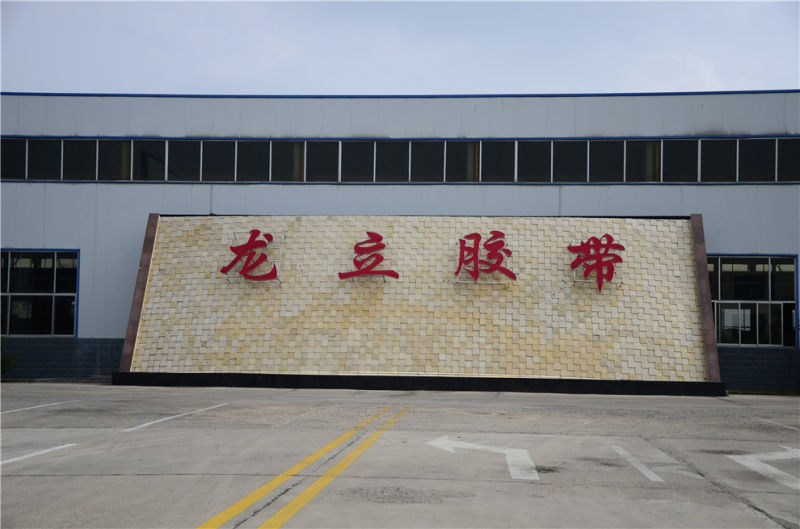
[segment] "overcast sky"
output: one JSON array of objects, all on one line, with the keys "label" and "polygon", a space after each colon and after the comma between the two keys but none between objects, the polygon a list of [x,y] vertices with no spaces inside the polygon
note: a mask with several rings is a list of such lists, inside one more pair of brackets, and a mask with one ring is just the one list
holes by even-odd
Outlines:
[{"label": "overcast sky", "polygon": [[11,2],[0,2],[2,61],[0,85],[3,91],[87,93],[220,94],[538,94],[790,89],[800,88],[800,0],[773,2],[652,2],[540,2],[218,2]]}]

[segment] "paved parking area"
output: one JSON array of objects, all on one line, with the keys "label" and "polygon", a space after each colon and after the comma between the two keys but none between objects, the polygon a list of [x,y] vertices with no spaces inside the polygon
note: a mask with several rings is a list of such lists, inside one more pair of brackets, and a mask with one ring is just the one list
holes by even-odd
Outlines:
[{"label": "paved parking area", "polygon": [[489,393],[462,393],[230,388],[154,388],[67,384],[2,384],[2,528],[46,528],[347,527],[582,527],[797,528],[800,524],[800,398],[734,395],[726,398]]}]

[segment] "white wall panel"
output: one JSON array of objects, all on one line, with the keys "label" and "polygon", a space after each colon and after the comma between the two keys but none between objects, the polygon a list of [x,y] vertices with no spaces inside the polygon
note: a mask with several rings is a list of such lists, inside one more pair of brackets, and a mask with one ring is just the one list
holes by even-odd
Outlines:
[{"label": "white wall panel", "polygon": [[547,112],[546,129],[536,136],[543,137],[569,137],[581,135],[576,127],[576,101],[572,99],[553,98],[546,106]]},{"label": "white wall panel", "polygon": [[[756,131],[762,131],[771,127],[777,126],[788,133],[791,129],[787,129],[789,109],[785,95],[777,94],[774,96],[783,98],[782,104],[777,104],[770,98],[757,98],[752,95],[748,96],[753,100],[753,117],[751,123],[747,126],[745,130]],[[793,94],[795,102],[799,99],[798,94]]]},{"label": "white wall panel", "polygon": [[[211,108],[204,109],[207,113],[210,109],[212,120],[212,127],[211,136],[222,137],[237,137],[241,128],[241,99],[224,99],[220,98],[212,100]],[[210,135],[206,133],[203,135]]]},{"label": "white wall panel", "polygon": [[[319,129],[315,132],[314,136],[323,136],[325,131],[340,131],[348,130],[352,127],[353,111],[352,105],[345,104],[341,101],[337,103],[336,101],[330,100],[325,102],[321,107],[321,112],[319,122]],[[338,133],[336,136],[331,135],[328,137],[341,137]]]},{"label": "white wall panel", "polygon": [[201,137],[210,136],[207,125],[208,121],[207,112],[209,112],[208,107],[203,100],[190,98],[185,100],[181,110],[182,114],[180,123],[184,123],[185,129],[185,133],[173,135],[179,137],[185,136],[190,137]]},{"label": "white wall panel", "polygon": [[[159,137],[175,137],[192,136],[190,124],[187,118],[190,114],[187,108],[193,100],[182,100],[179,105],[177,102],[165,99],[157,99],[155,102],[157,108]],[[200,125],[197,130],[201,130]]]},{"label": "white wall panel", "polygon": [[77,134],[77,111],[71,101],[67,104],[65,98],[58,97],[49,99],[45,103],[45,113],[47,121],[52,120],[60,124],[64,136],[73,136]]},{"label": "white wall panel", "polygon": [[89,136],[132,136],[134,130],[131,124],[131,114],[133,106],[132,104],[121,105],[115,98],[100,98],[96,101],[92,98],[86,98],[87,104],[96,104],[102,108],[102,122],[97,125],[97,130],[94,134],[88,133],[94,129],[90,125],[85,129],[78,130],[78,135]]},{"label": "white wall panel", "polygon": [[784,94],[785,106],[786,128],[787,131],[795,131],[800,130],[800,97],[793,97],[794,94]]},{"label": "white wall panel", "polygon": [[[749,131],[751,127],[757,120],[755,114],[755,107],[760,98],[750,97],[745,98],[729,97],[727,96],[719,98],[722,105],[722,130],[731,133],[746,135],[750,135]],[[773,103],[770,101],[764,101],[768,106]],[[762,123],[762,127],[766,124],[767,123]]]},{"label": "white wall panel", "polygon": [[3,97],[0,106],[0,124],[2,124],[3,133],[11,134],[10,132],[6,132],[6,130],[20,130],[19,116],[22,100],[18,98],[9,98]]},{"label": "white wall panel", "polygon": [[798,253],[800,246],[792,243],[800,238],[800,204],[797,185],[731,185],[727,186],[683,186],[683,211],[702,212],[704,216],[708,253],[758,254]]},{"label": "white wall panel", "polygon": [[[159,127],[159,107],[162,102],[159,98],[145,98],[139,97],[132,100],[130,120],[131,128],[137,132],[133,136],[145,136],[154,137],[161,136],[161,131]],[[182,106],[183,102],[175,99],[174,104]]]},{"label": "white wall panel", "polygon": [[[4,122],[1,123],[3,134],[37,135],[47,135],[56,134],[61,129],[54,124],[48,123],[46,119],[45,101],[41,98],[24,97],[26,98],[15,98],[19,103],[19,112],[18,117],[19,121],[15,124],[19,127],[17,130],[8,130],[9,126],[14,124]],[[2,106],[5,106],[5,101],[10,96],[2,96]]]},{"label": "white wall panel", "polygon": [[94,104],[89,98],[82,98],[74,101],[75,123],[74,135],[78,135],[81,130],[86,130],[103,122],[103,105]]},{"label": "white wall panel", "polygon": [[24,248],[37,248],[44,247],[45,239],[45,217],[44,213],[46,184],[9,183],[3,182],[0,194],[0,231],[0,243],[3,247]]},{"label": "white wall panel", "polygon": [[[729,135],[733,134],[776,135],[800,133],[798,113],[800,93],[792,93],[543,97],[365,98],[223,98],[40,96],[3,95],[3,104],[19,104],[19,119],[2,120],[3,134],[146,136],[163,134],[172,136],[277,137],[374,137],[387,138],[410,137],[541,137]],[[88,107],[102,107],[101,113]]]}]

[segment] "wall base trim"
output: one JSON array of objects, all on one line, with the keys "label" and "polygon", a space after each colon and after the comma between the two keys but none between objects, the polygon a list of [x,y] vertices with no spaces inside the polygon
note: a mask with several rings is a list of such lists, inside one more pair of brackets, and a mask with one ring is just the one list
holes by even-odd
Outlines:
[{"label": "wall base trim", "polygon": [[640,395],[723,396],[727,395],[725,385],[720,382],[686,382],[619,380],[513,378],[491,377],[384,376],[372,375],[312,375],[225,373],[171,373],[117,372],[112,375],[112,385],[158,386],[247,387],[388,390],[542,392],[563,393]]}]

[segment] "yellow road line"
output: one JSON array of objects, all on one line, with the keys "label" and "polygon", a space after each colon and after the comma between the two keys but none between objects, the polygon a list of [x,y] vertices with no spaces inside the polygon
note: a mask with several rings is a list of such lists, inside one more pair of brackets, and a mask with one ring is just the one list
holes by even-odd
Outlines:
[{"label": "yellow road line", "polygon": [[368,425],[387,411],[392,406],[386,406],[377,413],[359,424],[305,459],[293,466],[264,485],[260,487],[215,516],[200,525],[197,529],[217,529],[284,483],[332,450],[343,443],[360,430]]},{"label": "yellow road line", "polygon": [[338,463],[264,523],[258,529],[276,529],[282,526],[346,469],[351,464],[368,449],[412,407],[408,406],[401,411],[354,449]]}]

